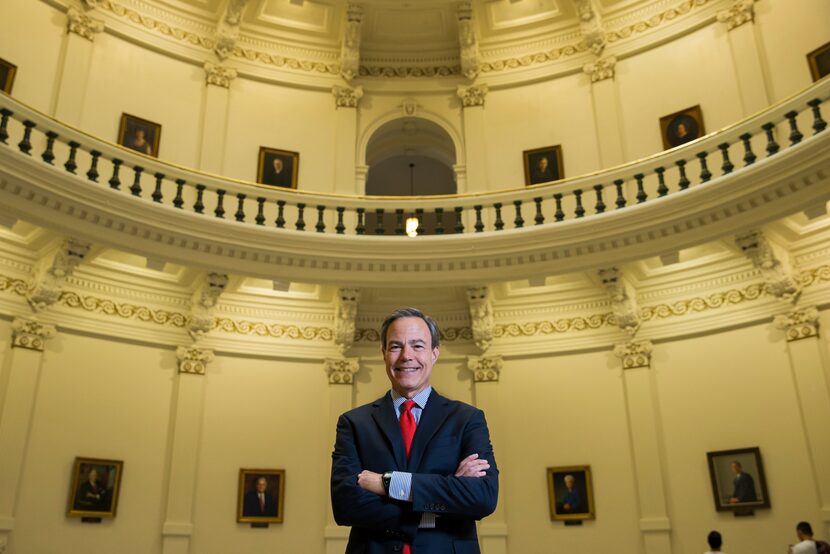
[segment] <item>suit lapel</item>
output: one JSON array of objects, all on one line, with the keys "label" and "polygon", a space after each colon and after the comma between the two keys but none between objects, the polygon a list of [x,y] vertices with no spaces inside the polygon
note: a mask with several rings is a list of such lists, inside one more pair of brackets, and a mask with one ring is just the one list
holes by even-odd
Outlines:
[{"label": "suit lapel", "polygon": [[388,393],[374,404],[375,409],[372,413],[373,418],[384,434],[393,452],[396,465],[396,469],[403,470],[406,466],[406,458],[403,440],[398,419],[396,417],[395,412],[390,393]]},{"label": "suit lapel", "polygon": [[446,419],[449,411],[449,401],[445,398],[441,396],[433,389],[431,394],[423,411],[413,439],[407,470],[411,472],[415,472],[419,466],[427,445]]}]

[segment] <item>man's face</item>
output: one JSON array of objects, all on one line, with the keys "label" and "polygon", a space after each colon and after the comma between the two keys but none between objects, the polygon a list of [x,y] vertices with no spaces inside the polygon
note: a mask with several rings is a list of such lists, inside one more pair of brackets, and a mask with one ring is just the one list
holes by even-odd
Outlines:
[{"label": "man's face", "polygon": [[544,172],[547,169],[548,165],[548,159],[545,157],[540,158],[540,159],[538,163],[538,167],[540,172]]},{"label": "man's face", "polygon": [[135,137],[137,141],[141,142],[144,141],[145,137],[145,133],[143,129],[136,129],[135,133]]},{"label": "man's face", "polygon": [[404,317],[396,320],[388,327],[386,339],[386,349],[383,353],[387,371],[392,387],[399,394],[407,398],[411,398],[429,385],[433,365],[438,359],[439,349],[431,346],[431,336],[426,322],[419,317]]},{"label": "man's face", "polygon": [[265,479],[261,478],[257,480],[256,487],[257,492],[262,493],[266,491],[267,487],[267,482]]},{"label": "man's face", "polygon": [[731,463],[731,469],[735,475],[739,474],[741,471],[741,467],[739,464],[735,463]]},{"label": "man's face", "polygon": [[97,480],[97,470],[93,469],[91,469],[89,473],[89,481],[92,482],[96,482]]},{"label": "man's face", "polygon": [[677,135],[682,138],[683,137],[687,134],[687,130],[685,124],[683,123],[679,123],[677,127]]},{"label": "man's face", "polygon": [[279,173],[282,171],[283,167],[283,163],[281,159],[277,158],[276,157],[273,161],[273,165],[275,172]]},{"label": "man's face", "polygon": [[568,490],[574,489],[573,488],[574,484],[574,480],[575,479],[571,478],[570,479],[566,477],[564,480],[564,482]]}]

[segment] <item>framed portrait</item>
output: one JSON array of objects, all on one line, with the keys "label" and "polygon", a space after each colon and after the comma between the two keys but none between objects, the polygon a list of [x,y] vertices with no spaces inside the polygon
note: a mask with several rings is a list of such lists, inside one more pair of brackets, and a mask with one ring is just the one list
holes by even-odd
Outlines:
[{"label": "framed portrait", "polygon": [[76,457],[73,466],[69,496],[67,516],[79,517],[108,518],[115,517],[116,513],[123,470],[123,461],[81,457]]},{"label": "framed portrait", "polygon": [[744,510],[749,511],[760,508],[770,508],[770,501],[759,447],[753,447],[711,452],[707,452],[707,457],[716,511]]},{"label": "framed portrait", "polygon": [[0,59],[0,90],[10,95],[11,93],[17,69],[17,66],[1,58]]},{"label": "framed portrait", "polygon": [[551,520],[556,521],[570,521],[595,519],[595,512],[591,469],[589,465],[579,466],[547,467],[547,479]]},{"label": "framed portrait", "polygon": [[299,160],[299,153],[295,152],[264,147],[260,147],[258,159],[257,182],[259,183],[277,187],[297,189],[297,180]]},{"label": "framed portrait", "polygon": [[523,151],[523,156],[525,180],[525,185],[532,185],[560,180],[564,178],[564,171],[561,145],[556,145]]},{"label": "framed portrait", "polygon": [[237,521],[255,523],[283,523],[283,517],[285,478],[285,470],[275,469],[243,469],[239,473],[239,482],[237,508]]},{"label": "framed portrait", "polygon": [[807,57],[813,81],[817,81],[830,74],[830,43],[827,43],[807,54]]},{"label": "framed portrait", "polygon": [[118,144],[136,151],[143,154],[155,157],[158,156],[161,131],[161,125],[141,118],[124,113],[121,116],[118,135]]},{"label": "framed portrait", "polygon": [[705,135],[705,130],[702,113],[700,106],[696,105],[660,118],[660,126],[663,146],[666,150],[692,141]]}]

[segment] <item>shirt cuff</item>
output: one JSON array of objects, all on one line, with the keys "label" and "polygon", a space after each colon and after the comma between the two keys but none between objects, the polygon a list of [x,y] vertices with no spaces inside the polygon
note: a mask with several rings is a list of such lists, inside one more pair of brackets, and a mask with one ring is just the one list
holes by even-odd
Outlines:
[{"label": "shirt cuff", "polygon": [[412,502],[411,486],[412,478],[412,473],[394,471],[390,482],[389,491],[389,496],[393,499]]}]

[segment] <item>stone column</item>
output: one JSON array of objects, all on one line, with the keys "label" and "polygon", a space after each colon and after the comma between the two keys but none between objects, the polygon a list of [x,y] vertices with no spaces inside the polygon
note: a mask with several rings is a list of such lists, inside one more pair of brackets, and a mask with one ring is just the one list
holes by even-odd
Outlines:
[{"label": "stone column", "polygon": [[43,357],[43,351],[46,341],[55,334],[55,326],[43,324],[31,319],[15,318],[12,324],[12,339],[5,398],[0,415],[0,494],[0,552],[4,549],[14,527],[14,516],[21,472],[24,464],[31,423]]},{"label": "stone column", "polygon": [[810,463],[817,489],[824,530],[815,530],[818,537],[826,537],[830,532],[830,464],[826,461],[830,459],[830,389],[827,384],[830,373],[826,357],[822,355],[823,346],[819,339],[819,313],[816,307],[806,307],[776,316],[774,320],[775,326],[785,332],[792,373],[805,432]]},{"label": "stone column", "polygon": [[639,526],[643,539],[646,554],[671,554],[670,534],[671,530],[667,509],[663,470],[660,452],[662,448],[661,431],[658,424],[659,418],[655,404],[653,386],[649,372],[652,347],[650,341],[633,341],[615,345],[614,354],[621,359],[624,379],[625,395],[639,503]]},{"label": "stone column", "polygon": [[738,0],[729,8],[718,13],[717,20],[726,26],[733,63],[743,108],[744,116],[750,116],[768,107],[770,102],[765,79],[754,22],[754,0]]},{"label": "stone column", "polygon": [[507,554],[507,547],[508,530],[506,521],[505,492],[507,486],[506,477],[509,460],[507,451],[498,449],[502,428],[502,413],[498,387],[498,383],[503,363],[502,356],[470,356],[467,360],[467,367],[473,373],[475,405],[485,412],[491,440],[500,470],[500,488],[499,501],[495,512],[482,521],[479,528],[480,541],[483,554]]},{"label": "stone column", "polygon": [[[359,358],[329,358],[324,361],[324,369],[328,377],[329,387],[329,426],[328,442],[333,447],[335,441],[337,421],[340,415],[353,407],[353,386],[354,375],[359,369]],[[349,528],[338,526],[334,520],[330,502],[327,502],[327,522],[324,530],[325,550],[326,554],[341,554],[345,551],[348,540]]]},{"label": "stone column", "polygon": [[333,192],[348,194],[365,194],[365,179],[362,187],[358,188],[359,184],[355,178],[356,172],[357,144],[357,117],[359,100],[364,96],[362,87],[351,88],[347,87],[333,86],[332,91],[335,98],[336,110],[336,134],[334,154],[335,158],[335,171]]},{"label": "stone column", "polygon": [[595,133],[598,138],[600,161],[602,167],[611,167],[623,164],[625,159],[622,137],[621,117],[617,87],[614,81],[616,60],[615,56],[608,56],[587,64],[583,67],[583,71],[590,76],[591,84],[592,103],[596,128]]},{"label": "stone column", "polygon": [[65,41],[63,62],[56,92],[56,99],[54,111],[55,117],[61,121],[70,125],[76,126],[80,124],[89,75],[94,38],[96,34],[104,31],[104,23],[71,6],[67,12],[67,27],[68,31]]},{"label": "stone column", "polygon": [[177,348],[178,368],[175,387],[176,395],[171,412],[172,430],[171,453],[165,518],[162,529],[162,554],[188,554],[190,547],[190,541],[193,531],[192,515],[197,463],[199,452],[205,385],[204,380],[207,364],[214,359],[212,350],[192,346]]},{"label": "stone column", "polygon": [[479,191],[485,191],[489,189],[487,165],[486,138],[484,115],[484,100],[489,89],[486,84],[467,87],[459,86],[457,90],[457,95],[462,100],[463,112],[464,142],[466,167],[466,178],[468,190]]},{"label": "stone column", "polygon": [[227,122],[230,84],[237,76],[237,70],[207,62],[204,65],[206,77],[205,106],[203,117],[203,128],[201,142],[199,167],[204,171],[221,175],[223,171],[225,146],[227,131]]}]

